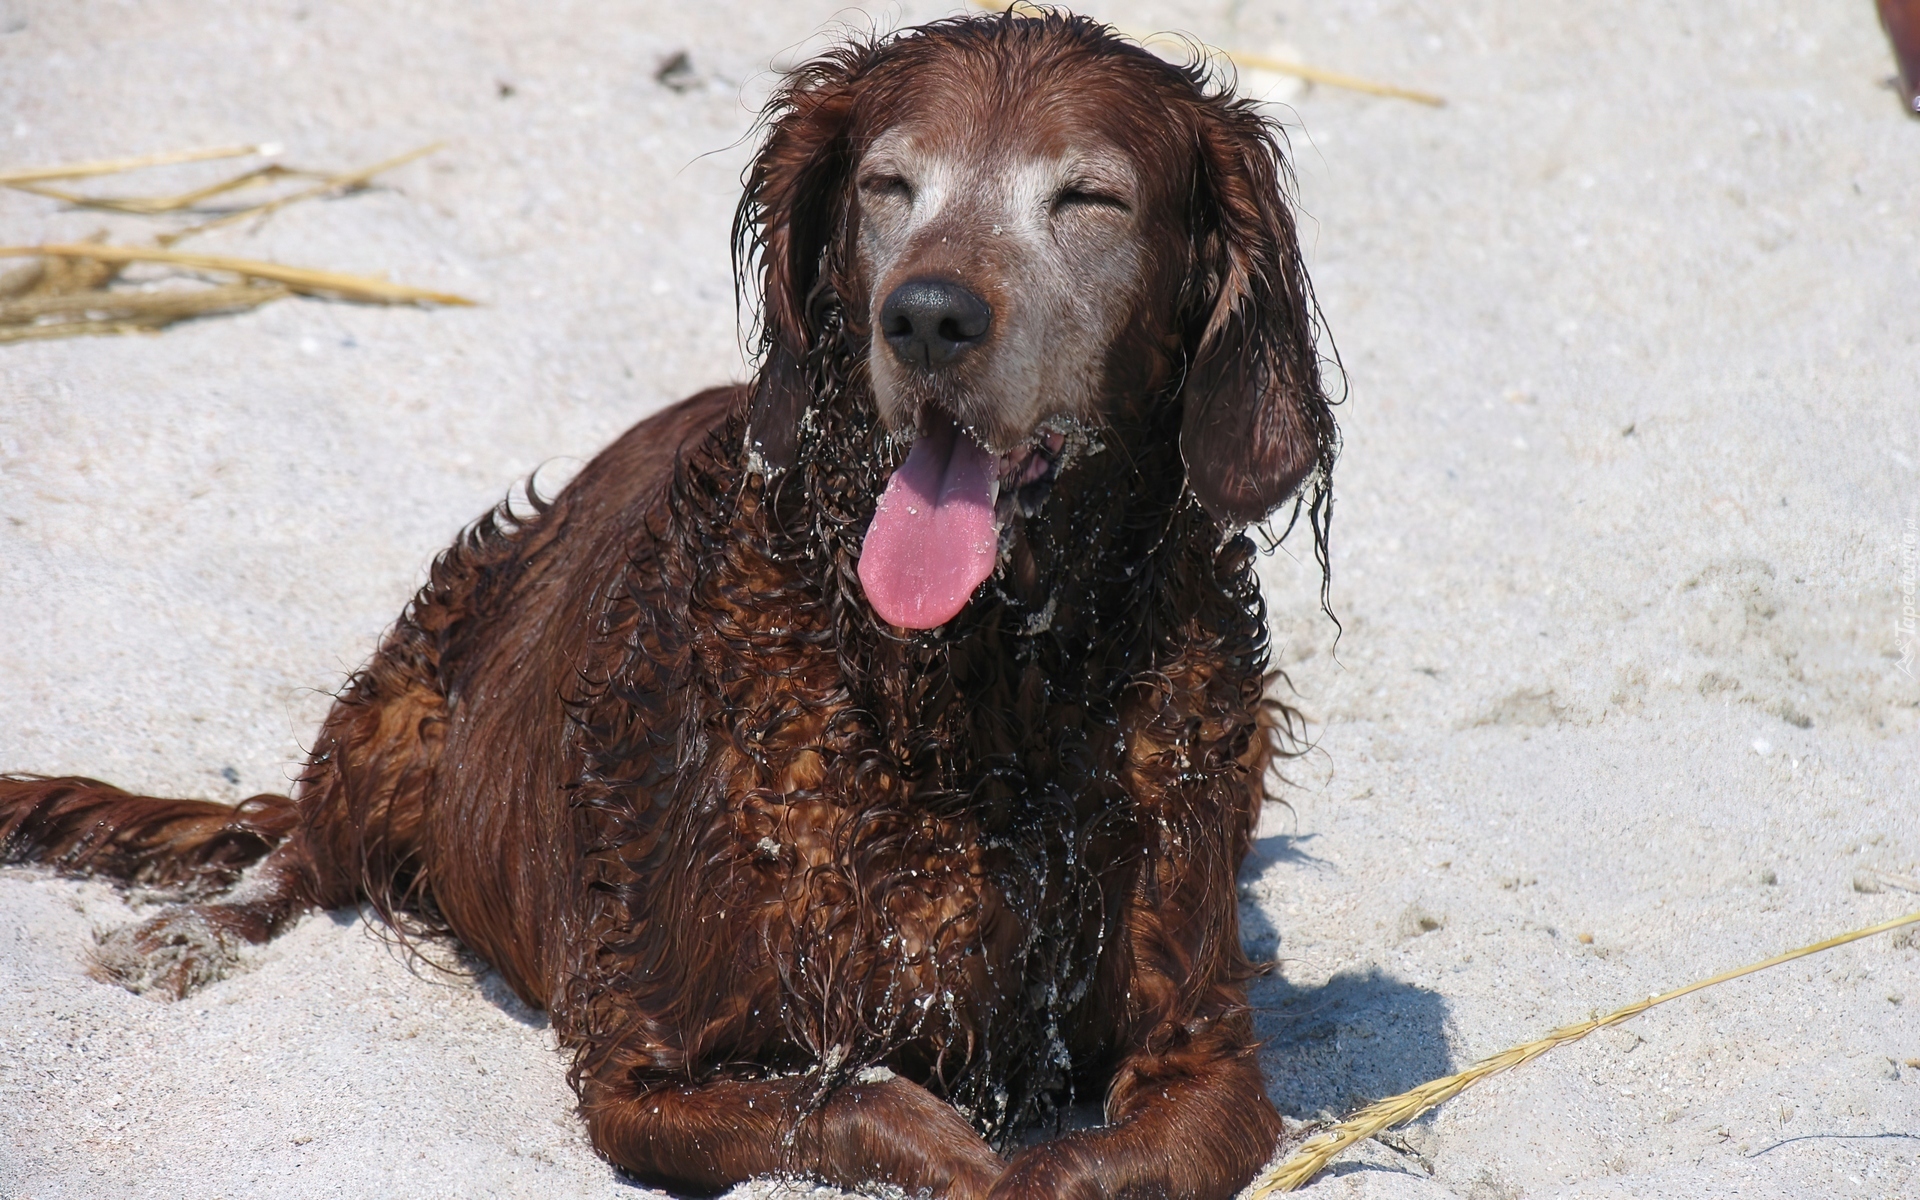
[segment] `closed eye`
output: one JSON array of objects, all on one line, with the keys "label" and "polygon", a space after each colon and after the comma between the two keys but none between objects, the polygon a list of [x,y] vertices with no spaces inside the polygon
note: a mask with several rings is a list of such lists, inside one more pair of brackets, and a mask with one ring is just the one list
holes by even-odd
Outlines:
[{"label": "closed eye", "polygon": [[1118,196],[1084,185],[1072,185],[1057,192],[1052,204],[1052,210],[1056,213],[1069,208],[1103,208],[1125,213],[1132,211],[1130,206]]},{"label": "closed eye", "polygon": [[910,183],[902,177],[897,175],[886,174],[867,176],[860,181],[860,187],[863,192],[872,196],[894,196],[912,203],[914,191]]}]

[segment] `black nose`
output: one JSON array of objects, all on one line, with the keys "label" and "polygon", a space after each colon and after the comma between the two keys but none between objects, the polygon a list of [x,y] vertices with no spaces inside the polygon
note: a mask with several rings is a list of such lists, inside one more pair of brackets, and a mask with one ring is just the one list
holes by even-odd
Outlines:
[{"label": "black nose", "polygon": [[991,311],[984,300],[958,284],[942,280],[924,279],[903,283],[886,298],[881,311],[881,329],[897,357],[907,366],[933,370],[944,366],[984,338],[991,323]]}]

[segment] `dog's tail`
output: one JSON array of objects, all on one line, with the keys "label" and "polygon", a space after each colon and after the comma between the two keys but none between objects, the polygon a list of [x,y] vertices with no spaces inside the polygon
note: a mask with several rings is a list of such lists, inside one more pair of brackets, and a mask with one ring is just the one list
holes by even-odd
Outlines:
[{"label": "dog's tail", "polygon": [[42,863],[70,875],[97,875],[125,883],[203,893],[224,889],[289,835],[299,820],[295,802],[287,796],[259,794],[233,807],[211,801],[168,799],[137,795],[89,778],[0,775],[0,863]]}]

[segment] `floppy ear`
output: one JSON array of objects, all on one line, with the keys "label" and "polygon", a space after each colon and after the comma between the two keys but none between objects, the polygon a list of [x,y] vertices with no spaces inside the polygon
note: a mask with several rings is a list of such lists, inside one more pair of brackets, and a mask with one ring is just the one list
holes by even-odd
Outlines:
[{"label": "floppy ear", "polygon": [[1285,168],[1274,130],[1249,103],[1223,95],[1205,98],[1197,107],[1197,174],[1190,217],[1194,248],[1194,271],[1189,291],[1188,374],[1182,390],[1183,410],[1180,444],[1191,488],[1211,515],[1224,524],[1243,525],[1265,519],[1316,471],[1329,472],[1337,449],[1337,431],[1321,382],[1314,336],[1311,292],[1299,256],[1293,216],[1282,188]]},{"label": "floppy ear", "polygon": [[848,46],[797,69],[762,111],[768,134],[746,173],[744,194],[735,214],[733,233],[736,291],[758,284],[758,347],[762,360],[749,411],[747,444],[761,471],[780,471],[792,465],[798,446],[798,428],[811,394],[804,365],[818,335],[817,306],[825,259],[846,219],[855,154],[849,142],[858,75],[871,48]]}]

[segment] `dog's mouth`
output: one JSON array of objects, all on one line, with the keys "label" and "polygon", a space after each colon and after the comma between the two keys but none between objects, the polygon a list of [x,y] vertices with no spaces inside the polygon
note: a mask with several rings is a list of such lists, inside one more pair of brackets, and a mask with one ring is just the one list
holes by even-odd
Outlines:
[{"label": "dog's mouth", "polygon": [[870,604],[884,621],[909,629],[932,629],[949,621],[963,609],[976,588],[992,574],[999,554],[1000,533],[1017,512],[1031,516],[1047,498],[1068,444],[1068,432],[1044,425],[1015,449],[997,455],[947,413],[931,407],[923,412],[920,430],[905,461],[888,480],[863,543],[858,573]]}]

